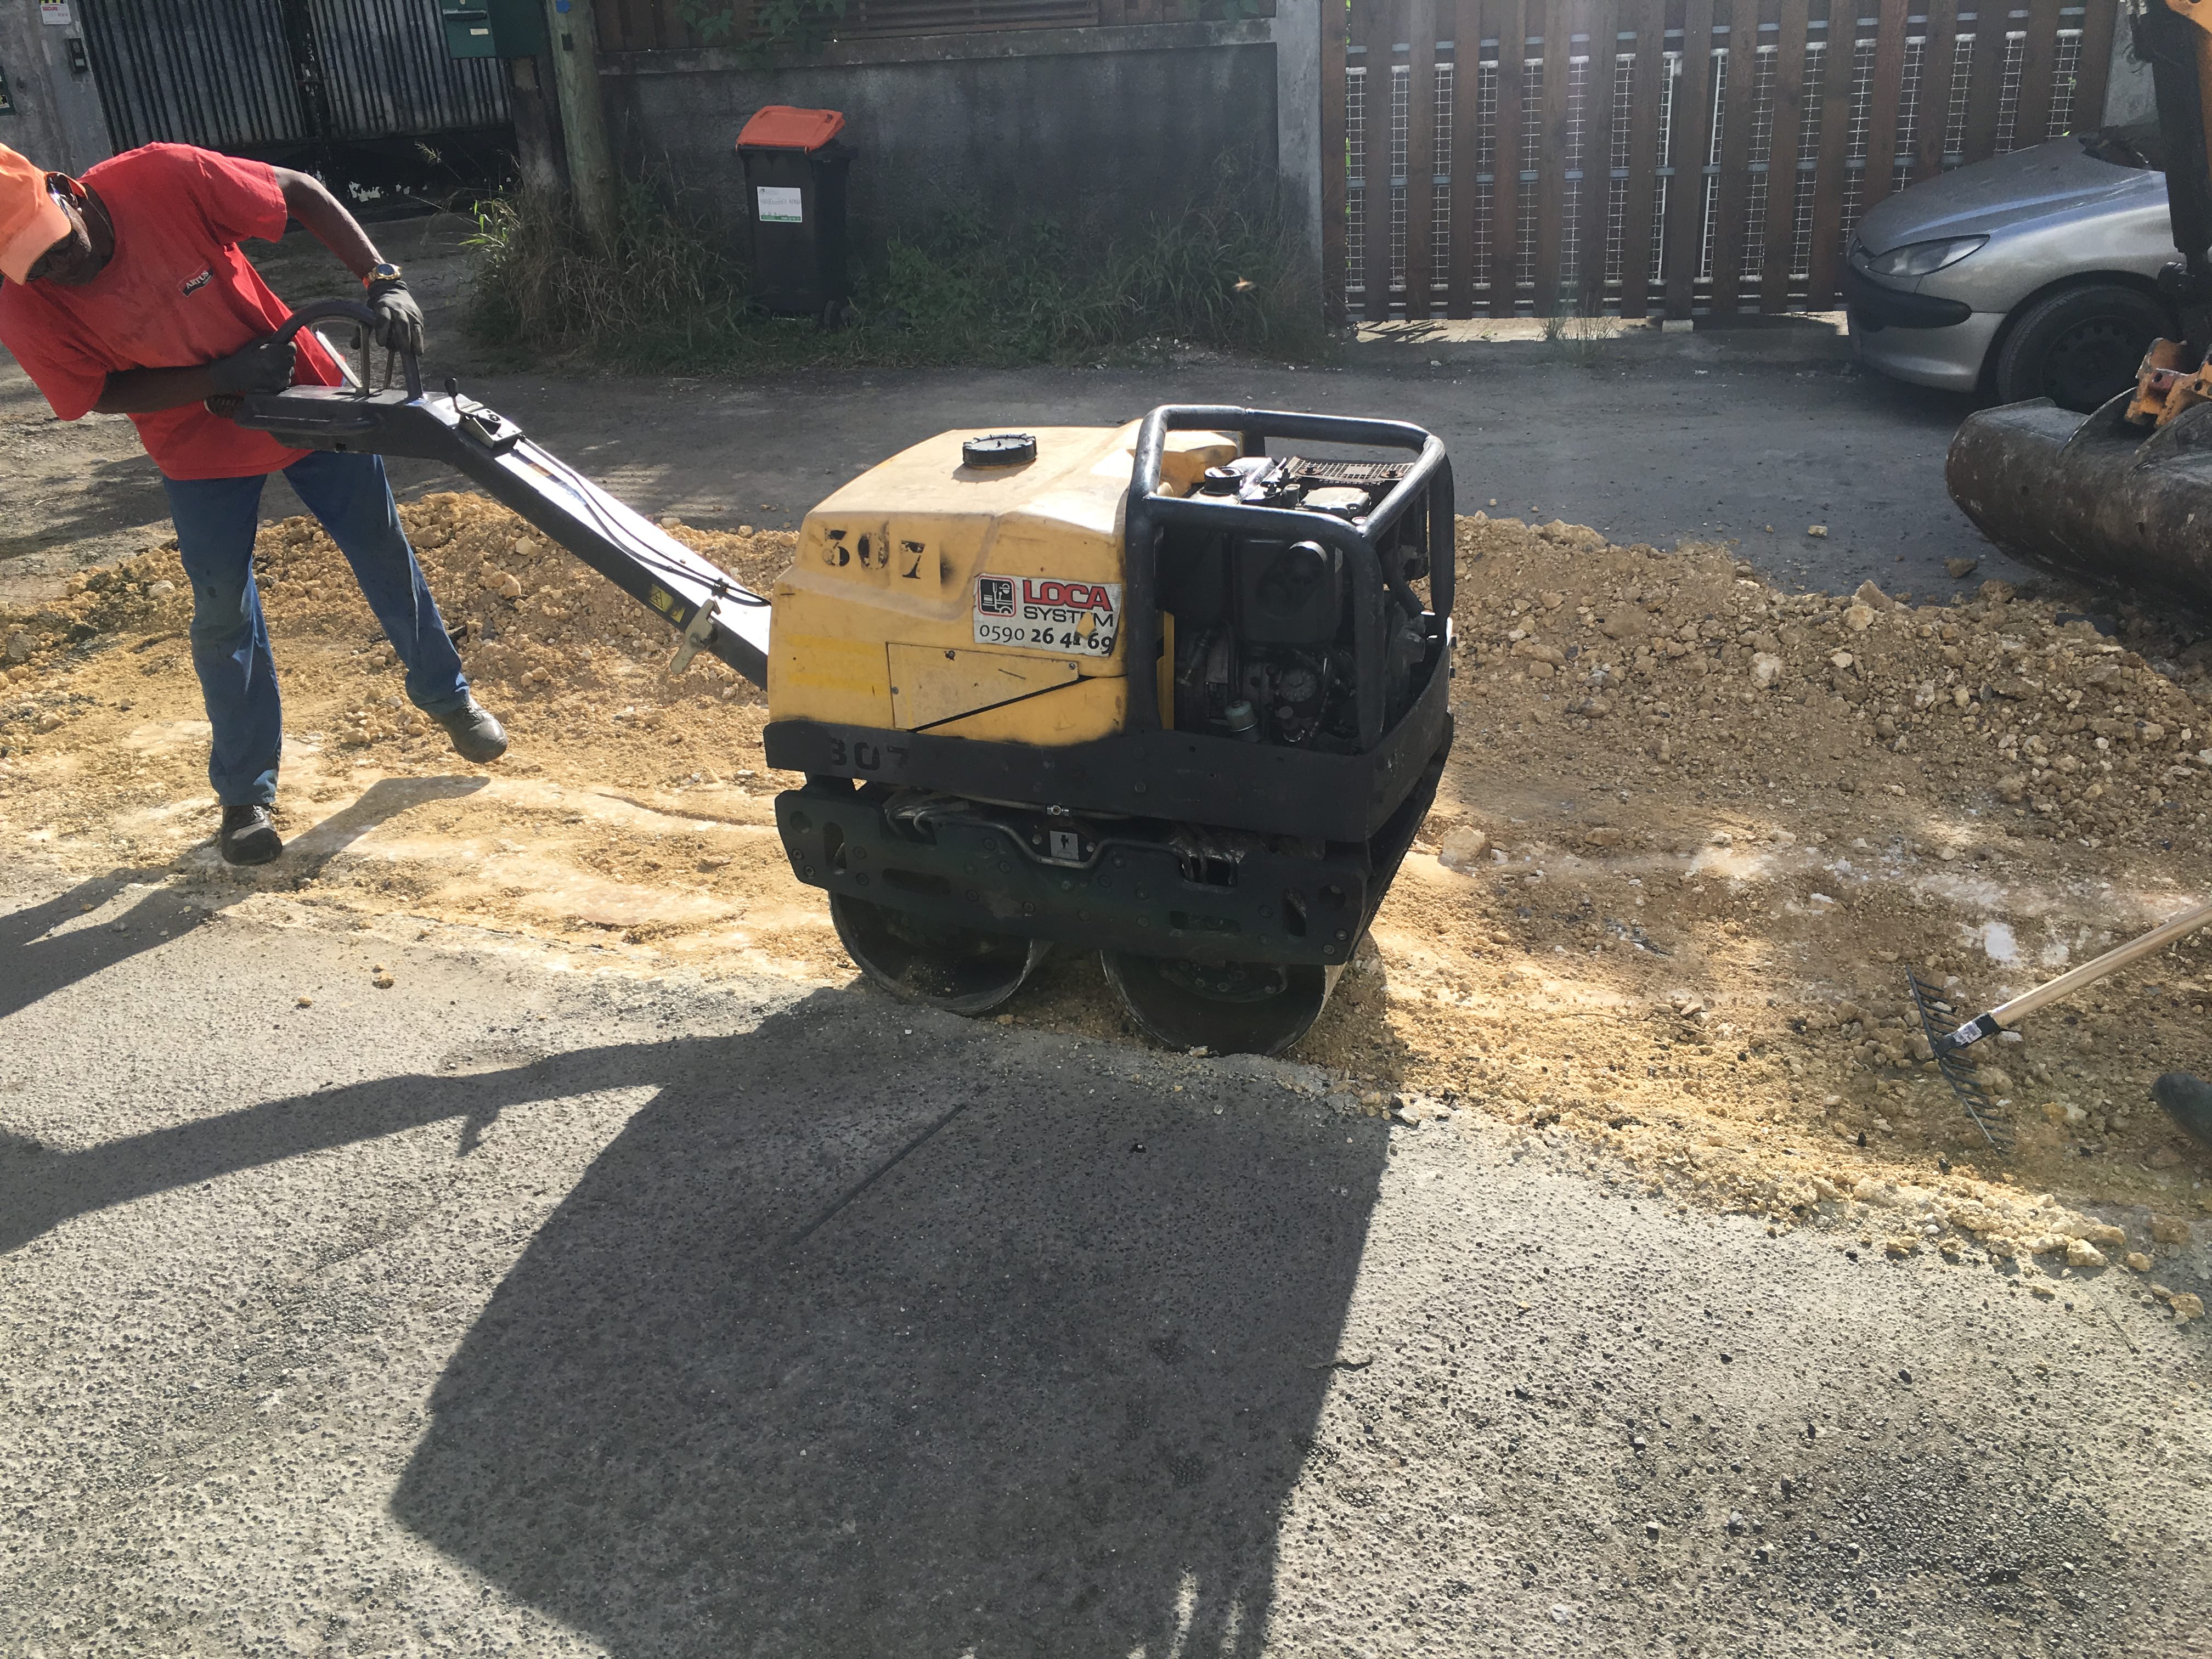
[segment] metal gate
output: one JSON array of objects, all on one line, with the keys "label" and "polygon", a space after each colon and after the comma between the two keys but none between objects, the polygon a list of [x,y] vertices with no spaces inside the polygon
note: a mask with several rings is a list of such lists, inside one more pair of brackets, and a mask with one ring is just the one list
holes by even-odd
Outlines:
[{"label": "metal gate", "polygon": [[353,176],[405,156],[405,143],[503,133],[510,124],[505,82],[497,59],[454,60],[447,55],[435,0],[76,0],[117,150],[163,139],[276,160],[307,161]]},{"label": "metal gate", "polygon": [[1323,40],[1325,252],[1331,289],[1348,315],[1367,318],[1619,313],[1629,317],[1832,307],[1850,230],[1869,207],[1918,179],[2096,124],[2100,115],[2117,0],[1351,0]]}]

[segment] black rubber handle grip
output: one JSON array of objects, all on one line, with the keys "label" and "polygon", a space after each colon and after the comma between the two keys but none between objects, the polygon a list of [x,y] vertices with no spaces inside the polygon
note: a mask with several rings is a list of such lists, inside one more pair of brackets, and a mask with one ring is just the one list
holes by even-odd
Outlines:
[{"label": "black rubber handle grip", "polygon": [[[373,309],[362,302],[349,299],[331,298],[312,301],[295,310],[273,337],[279,341],[292,341],[301,330],[320,321],[345,320],[373,330],[381,321]],[[399,353],[407,390],[410,399],[420,398],[424,393],[418,356],[410,350]],[[363,374],[364,388],[368,378]]]}]

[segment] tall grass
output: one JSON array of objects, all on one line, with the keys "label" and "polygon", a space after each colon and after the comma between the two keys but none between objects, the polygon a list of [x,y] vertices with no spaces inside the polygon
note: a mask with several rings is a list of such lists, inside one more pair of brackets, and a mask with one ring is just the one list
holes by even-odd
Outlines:
[{"label": "tall grass", "polygon": [[1585,313],[1578,306],[1565,313],[1544,318],[1541,330],[1546,342],[1554,346],[1566,361],[1587,367],[1602,361],[1607,343],[1619,332],[1619,319],[1602,313]]},{"label": "tall grass", "polygon": [[472,325],[486,342],[527,351],[578,351],[621,368],[795,366],[811,363],[1012,363],[1117,359],[1165,344],[1297,356],[1322,345],[1318,298],[1303,281],[1273,217],[1243,208],[1226,183],[1212,199],[1103,243],[1043,218],[1006,228],[969,207],[951,206],[889,245],[878,266],[859,273],[856,327],[823,331],[810,320],[767,317],[751,308],[731,239],[659,178],[628,185],[612,248],[594,250],[563,200],[527,193],[478,207]]},{"label": "tall grass", "polygon": [[476,233],[465,240],[478,255],[471,311],[471,328],[488,343],[527,349],[598,347],[656,368],[667,357],[711,347],[747,322],[743,273],[701,218],[685,211],[655,182],[631,181],[620,199],[613,247],[595,250],[565,197],[528,191],[477,204]]}]

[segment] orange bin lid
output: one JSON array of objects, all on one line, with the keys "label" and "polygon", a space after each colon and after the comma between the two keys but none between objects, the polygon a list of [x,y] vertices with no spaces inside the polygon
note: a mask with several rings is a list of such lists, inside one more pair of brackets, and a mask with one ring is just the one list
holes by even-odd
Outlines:
[{"label": "orange bin lid", "polygon": [[759,109],[748,121],[736,141],[738,148],[774,148],[810,151],[822,148],[838,136],[846,120],[842,112],[770,105]]}]

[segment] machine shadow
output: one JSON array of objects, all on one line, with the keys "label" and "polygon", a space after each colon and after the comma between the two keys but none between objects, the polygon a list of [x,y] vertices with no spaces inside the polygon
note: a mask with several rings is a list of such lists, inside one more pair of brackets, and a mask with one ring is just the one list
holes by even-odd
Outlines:
[{"label": "machine shadow", "polygon": [[1256,1652],[1273,1596],[1276,1534],[1322,1406],[1388,1147],[1382,1125],[1347,1121],[1255,1079],[1218,1114],[1131,1076],[1130,1060],[1054,1043],[1012,1063],[996,1033],[901,1044],[896,1025],[832,1013],[815,999],[739,1040],[635,1050],[662,1084],[538,1234],[466,1338],[433,1394],[430,1424],[392,1501],[401,1523],[492,1582],[623,1655],[1024,1655],[1233,1654]]}]

